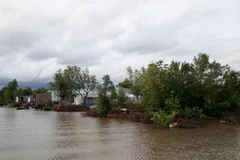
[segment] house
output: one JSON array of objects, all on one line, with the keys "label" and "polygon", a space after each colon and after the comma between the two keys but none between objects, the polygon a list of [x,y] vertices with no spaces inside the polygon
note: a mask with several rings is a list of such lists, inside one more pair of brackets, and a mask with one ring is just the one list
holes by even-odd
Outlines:
[{"label": "house", "polygon": [[32,95],[26,95],[24,96],[17,96],[15,101],[17,102],[21,102],[28,103],[35,102],[35,97]]},{"label": "house", "polygon": [[[90,91],[86,100],[86,105],[91,106],[96,104],[97,95],[98,97],[97,91],[91,91],[91,93]],[[75,97],[74,98],[73,104],[77,105],[82,104],[83,104],[83,100],[80,94],[79,94]],[[85,92],[81,93],[84,94],[84,93]]]},{"label": "house", "polygon": [[[45,93],[41,93],[36,95],[36,104],[45,104],[51,101],[52,102],[59,102],[61,98],[58,95],[56,91],[51,90]],[[98,96],[98,94],[96,90],[92,90],[94,91],[90,91],[86,100],[86,105],[91,106],[97,105],[96,104],[96,100]],[[76,95],[75,97],[71,97],[71,96],[67,98],[68,103],[75,104],[73,105],[78,105],[83,104],[83,99],[80,94],[76,94],[78,93],[74,94]],[[126,88],[123,88],[123,89],[125,93],[127,97],[128,95],[129,100],[133,102],[137,102],[136,98],[132,93],[131,95],[131,90]],[[116,91],[117,93],[119,88],[117,86]],[[86,93],[82,91],[81,93],[84,95]],[[110,92],[107,94],[111,94]]]}]

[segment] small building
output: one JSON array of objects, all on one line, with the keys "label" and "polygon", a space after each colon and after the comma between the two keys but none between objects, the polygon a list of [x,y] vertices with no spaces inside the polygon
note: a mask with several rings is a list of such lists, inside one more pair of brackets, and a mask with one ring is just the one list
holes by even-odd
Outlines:
[{"label": "small building", "polygon": [[[86,105],[91,106],[96,104],[96,100],[98,95],[96,91],[91,91],[91,93],[90,91],[86,100]],[[83,104],[83,99],[79,93],[78,95],[74,97],[74,102],[72,103],[76,105]]]},{"label": "small building", "polygon": [[59,97],[56,91],[50,90],[44,93],[42,93],[36,94],[36,104],[39,105],[47,104],[49,102],[59,102],[61,98]]},{"label": "small building", "polygon": [[46,93],[42,93],[36,94],[36,105],[41,105],[46,104],[52,100],[51,97],[51,92],[44,92]]},{"label": "small building", "polygon": [[35,99],[33,95],[26,95],[24,96],[17,96],[16,98],[16,102],[20,102],[29,103],[35,102]]}]

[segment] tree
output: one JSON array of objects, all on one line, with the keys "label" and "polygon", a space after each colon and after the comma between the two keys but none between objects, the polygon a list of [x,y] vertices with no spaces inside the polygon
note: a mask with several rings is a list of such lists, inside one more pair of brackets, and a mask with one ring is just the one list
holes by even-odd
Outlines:
[{"label": "tree", "polygon": [[33,91],[34,94],[43,93],[47,92],[49,90],[44,88],[44,87],[37,89]]},{"label": "tree", "polygon": [[116,90],[115,89],[113,82],[111,80],[109,75],[104,75],[102,79],[103,79],[103,84],[99,84],[97,88],[98,90],[97,107],[98,112],[100,116],[105,116],[108,112],[112,110],[112,101],[113,97],[111,97],[112,93]]},{"label": "tree", "polygon": [[83,101],[83,105],[86,105],[86,101],[89,93],[95,89],[97,84],[96,76],[94,75],[90,75],[88,68],[84,69],[79,68],[81,67],[73,66],[67,66],[67,67],[64,71],[64,76],[66,79],[67,84],[70,89],[75,93],[73,94],[77,93],[82,97]]},{"label": "tree", "polygon": [[141,97],[141,91],[144,84],[143,83],[142,79],[145,73],[146,69],[143,67],[142,66],[141,70],[137,70],[136,68],[133,72],[133,70],[130,66],[128,67],[127,68],[127,72],[129,76],[129,78],[128,78],[131,84],[131,88],[129,88],[133,91],[132,92],[136,98],[138,102],[140,95]]},{"label": "tree", "polygon": [[123,88],[120,87],[118,90],[117,101],[118,105],[122,107],[125,107],[127,105],[128,99],[128,98],[125,93],[123,89]]},{"label": "tree", "polygon": [[7,88],[8,87],[3,87],[2,89],[1,87],[0,94],[0,103],[4,103],[5,101],[4,97],[4,93]]},{"label": "tree", "polygon": [[26,96],[27,95],[32,95],[33,93],[32,89],[29,87],[28,87],[24,89],[20,88],[18,90],[18,95]]},{"label": "tree", "polygon": [[7,86],[4,91],[3,96],[4,94],[4,100],[6,103],[10,103],[15,101],[15,97],[17,93],[18,84],[16,79],[12,80],[14,81],[9,82]]},{"label": "tree", "polygon": [[68,82],[67,81],[67,80],[62,70],[60,68],[54,75],[53,79],[54,81],[49,83],[50,89],[56,91],[57,95],[63,99],[64,99],[68,96],[72,94],[68,84],[70,83]]},{"label": "tree", "polygon": [[118,83],[117,87],[127,88],[131,89],[133,85],[131,81],[128,79],[126,77],[124,81]]}]

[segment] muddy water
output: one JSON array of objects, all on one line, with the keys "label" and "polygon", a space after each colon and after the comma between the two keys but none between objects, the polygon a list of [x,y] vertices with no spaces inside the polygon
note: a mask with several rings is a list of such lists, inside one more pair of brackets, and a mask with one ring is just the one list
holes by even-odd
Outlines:
[{"label": "muddy water", "polygon": [[136,159],[140,160],[153,159],[210,159],[227,160],[240,159],[240,129],[238,126],[216,127],[209,127],[191,130],[185,129],[159,129],[154,125],[147,125],[139,123],[131,122],[125,120],[107,119],[102,119],[87,117],[82,117],[80,113],[66,113],[50,112],[27,110],[17,110],[9,108],[0,108],[0,159],[17,159],[28,160],[37,159],[41,160],[54,159],[58,160],[75,159],[111,160]]}]

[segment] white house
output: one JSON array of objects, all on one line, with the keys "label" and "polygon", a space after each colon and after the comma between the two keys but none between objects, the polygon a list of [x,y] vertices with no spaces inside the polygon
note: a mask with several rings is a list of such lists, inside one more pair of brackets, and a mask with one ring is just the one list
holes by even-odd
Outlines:
[{"label": "white house", "polygon": [[60,97],[58,95],[57,97],[57,92],[52,90],[48,90],[50,91],[46,91],[51,93],[51,100],[52,102],[56,102],[60,101]]},{"label": "white house", "polygon": [[[95,105],[95,101],[98,95],[96,91],[91,91],[91,93],[90,91],[86,100],[86,104],[89,105]],[[74,104],[77,105],[84,103],[83,102],[83,100],[80,94],[79,94],[75,97],[74,98]],[[81,93],[84,94],[84,92]]]}]

